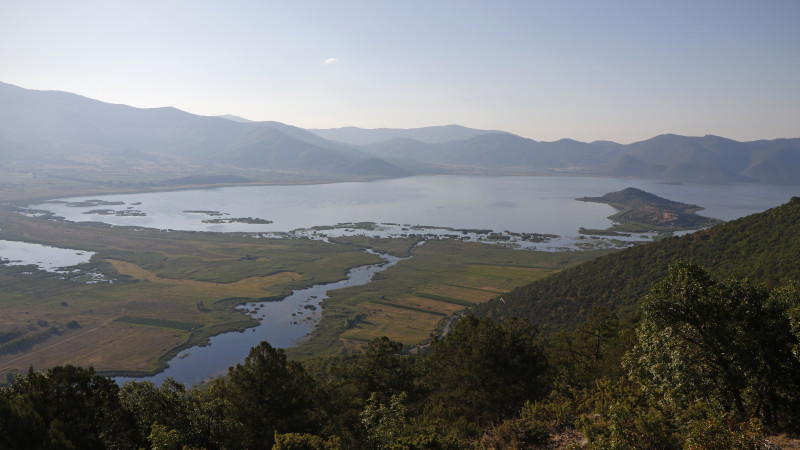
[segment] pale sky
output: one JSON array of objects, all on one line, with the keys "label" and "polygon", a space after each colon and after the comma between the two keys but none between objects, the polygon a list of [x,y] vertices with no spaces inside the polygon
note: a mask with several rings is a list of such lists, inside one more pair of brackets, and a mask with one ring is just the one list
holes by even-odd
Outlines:
[{"label": "pale sky", "polygon": [[569,138],[585,141],[606,140],[627,143],[667,133],[697,136],[711,134],[742,140],[800,137],[800,0],[739,0],[519,1],[426,0],[220,1],[0,0],[0,81],[32,89],[67,91],[104,101],[142,107],[171,106],[200,115],[233,114],[255,120],[273,120],[305,128],[330,128],[343,126],[405,128],[458,123],[473,128],[506,130],[541,142]]}]

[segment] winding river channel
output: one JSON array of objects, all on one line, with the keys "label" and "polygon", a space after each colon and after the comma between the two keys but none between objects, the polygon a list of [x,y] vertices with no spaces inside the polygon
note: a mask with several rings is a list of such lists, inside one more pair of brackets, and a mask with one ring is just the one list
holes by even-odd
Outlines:
[{"label": "winding river channel", "polygon": [[259,325],[241,332],[228,332],[210,338],[209,345],[194,347],[183,351],[169,362],[169,368],[153,377],[139,378],[116,377],[117,384],[121,384],[129,380],[142,381],[151,381],[159,386],[168,376],[189,386],[200,383],[210,378],[226,374],[228,367],[242,362],[248,354],[250,349],[263,341],[269,342],[273,347],[284,348],[292,346],[309,335],[319,320],[321,311],[320,302],[326,298],[329,291],[348,287],[364,285],[370,282],[374,274],[387,269],[403,259],[388,254],[378,254],[370,250],[364,250],[384,258],[383,264],[361,266],[349,270],[345,279],[332,283],[314,285],[308,288],[297,290],[280,301],[249,303],[243,306],[253,317],[259,320]]}]

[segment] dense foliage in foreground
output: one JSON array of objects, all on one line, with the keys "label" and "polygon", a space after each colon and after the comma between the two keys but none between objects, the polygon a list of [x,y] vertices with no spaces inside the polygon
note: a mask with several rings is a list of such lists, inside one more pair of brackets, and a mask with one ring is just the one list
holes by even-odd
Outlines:
[{"label": "dense foliage in foreground", "polygon": [[170,379],[159,387],[149,382],[128,382],[121,388],[90,370],[68,366],[54,368],[44,373],[31,372],[0,392],[0,447],[9,448],[318,448],[533,448],[546,445],[587,444],[594,448],[764,448],[764,430],[797,430],[800,416],[800,291],[794,283],[772,288],[735,277],[717,281],[696,264],[680,263],[644,298],[642,319],[634,328],[601,307],[576,328],[543,339],[527,321],[510,319],[500,323],[468,314],[443,340],[434,339],[429,348],[403,354],[401,345],[385,338],[373,340],[364,352],[330,358],[305,367],[286,358],[283,351],[263,343],[253,349],[243,363],[229,369],[228,376],[191,390]]},{"label": "dense foliage in foreground", "polygon": [[510,320],[502,324],[470,316],[460,322],[444,340],[435,340],[426,355],[400,355],[401,345],[384,338],[373,341],[363,354],[342,356],[306,370],[295,361],[287,361],[283,351],[264,343],[254,348],[244,362],[230,369],[227,377],[217,379],[208,385],[187,391],[182,384],[169,380],[158,387],[149,382],[129,382],[120,389],[113,382],[88,370],[70,366],[53,368],[45,373],[31,372],[0,392],[0,447],[61,448],[181,448],[185,445],[198,448],[289,448],[298,440],[348,448],[382,447],[396,441],[419,447],[439,441],[457,446],[462,438],[479,438],[483,429],[517,413],[524,400],[542,398],[545,392],[545,356],[534,329],[526,322]]}]

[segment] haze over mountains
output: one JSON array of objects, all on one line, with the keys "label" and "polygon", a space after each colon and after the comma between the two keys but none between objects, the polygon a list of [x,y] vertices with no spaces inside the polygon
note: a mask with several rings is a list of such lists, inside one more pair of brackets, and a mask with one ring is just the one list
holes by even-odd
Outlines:
[{"label": "haze over mountains", "polygon": [[[371,156],[351,147],[323,139],[307,131],[276,122],[237,122],[223,118],[198,116],[172,108],[139,109],[124,105],[110,104],[63,92],[25,90],[8,84],[0,84],[0,159],[8,161],[44,161],[98,165],[148,160],[186,163],[195,166],[224,166],[275,170],[328,171],[347,173],[352,165],[359,171]],[[394,176],[407,174],[387,163],[379,166]]]},{"label": "haze over mountains", "polygon": [[91,167],[101,170],[106,166],[144,163],[186,165],[199,174],[213,167],[216,174],[229,168],[232,174],[238,169],[349,174],[368,177],[395,177],[423,173],[561,174],[651,178],[680,182],[746,182],[800,184],[800,138],[740,142],[716,136],[688,137],[668,134],[627,145],[604,141],[585,143],[567,139],[551,142],[539,142],[501,131],[472,129],[454,125],[413,129],[363,129],[352,127],[323,130],[307,130],[277,122],[253,122],[234,116],[211,117],[194,115],[171,107],[147,109],[106,103],[66,92],[29,90],[0,82],[0,160],[6,164],[56,164]]},{"label": "haze over mountains", "polygon": [[467,140],[480,135],[506,132],[498,130],[478,130],[456,125],[448,125],[444,126],[434,126],[411,129],[395,129],[389,128],[367,129],[355,127],[348,127],[329,129],[308,129],[312,132],[324,138],[353,145],[369,145],[397,139],[402,140],[413,140],[431,144],[444,143],[460,140]]}]

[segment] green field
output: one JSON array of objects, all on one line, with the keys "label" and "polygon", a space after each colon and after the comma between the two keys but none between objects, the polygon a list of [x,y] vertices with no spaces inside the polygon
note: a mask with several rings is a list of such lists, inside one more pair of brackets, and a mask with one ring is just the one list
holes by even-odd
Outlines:
[{"label": "green field", "polygon": [[[61,275],[21,266],[0,266],[0,333],[15,332],[18,339],[39,334],[53,327],[58,331],[19,351],[0,353],[0,374],[24,372],[30,366],[43,368],[61,364],[92,365],[98,370],[109,372],[151,373],[162,368],[168,359],[186,347],[203,343],[208,337],[224,331],[244,329],[255,324],[254,319],[234,309],[235,305],[249,300],[272,299],[287,295],[294,289],[343,279],[350,267],[379,262],[380,258],[351,245],[332,244],[304,239],[257,239],[235,234],[166,232],[106,226],[94,223],[75,224],[32,219],[3,208],[0,212],[0,239],[25,241],[96,252],[90,262],[81,266],[81,273]],[[97,272],[114,281],[88,284],[85,272]]]},{"label": "green field", "polygon": [[408,345],[414,345],[429,338],[443,317],[456,313],[471,305],[485,301],[562,269],[604,254],[609,251],[579,252],[545,252],[512,250],[497,245],[463,242],[455,240],[434,240],[415,247],[416,239],[377,240],[361,237],[351,237],[332,240],[384,251],[400,256],[411,256],[377,275],[371,284],[338,290],[330,293],[330,298],[323,301],[322,320],[310,339],[299,346],[288,350],[288,355],[301,359],[337,352],[344,348],[358,348],[373,338],[385,336]]},{"label": "green field", "polygon": [[184,322],[162,319],[147,317],[139,317],[129,316],[125,315],[113,320],[115,322],[133,324],[139,325],[174,329],[186,331],[191,331],[200,327],[202,324],[191,322]]}]

